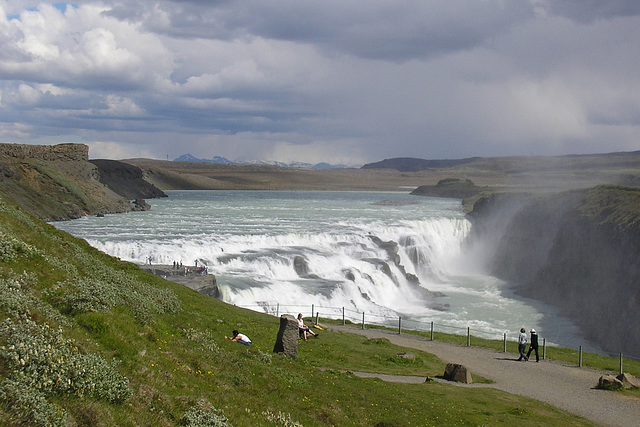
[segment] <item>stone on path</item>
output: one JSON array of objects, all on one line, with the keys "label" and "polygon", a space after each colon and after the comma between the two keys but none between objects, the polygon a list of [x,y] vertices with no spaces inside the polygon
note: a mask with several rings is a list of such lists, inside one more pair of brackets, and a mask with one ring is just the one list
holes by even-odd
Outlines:
[{"label": "stone on path", "polygon": [[294,316],[287,314],[283,314],[280,318],[280,327],[274,347],[273,352],[295,359],[297,359],[298,340],[299,338],[298,322]]},{"label": "stone on path", "polygon": [[626,373],[622,373],[616,377],[618,380],[622,382],[623,386],[627,389],[640,388],[640,380],[634,376]]},{"label": "stone on path", "polygon": [[465,366],[460,364],[448,363],[446,366],[444,374],[444,379],[451,381],[469,384],[473,383],[471,373]]},{"label": "stone on path", "polygon": [[610,375],[604,375],[599,378],[597,387],[601,389],[612,390],[618,390],[624,387],[623,383],[619,379],[614,376]]}]

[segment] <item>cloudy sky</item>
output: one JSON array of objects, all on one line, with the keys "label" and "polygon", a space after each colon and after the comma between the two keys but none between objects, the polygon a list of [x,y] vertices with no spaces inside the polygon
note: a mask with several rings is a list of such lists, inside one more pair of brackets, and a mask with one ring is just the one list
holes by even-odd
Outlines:
[{"label": "cloudy sky", "polygon": [[517,155],[551,155],[640,150],[640,0],[167,0],[161,1],[119,0],[37,3],[27,0],[0,0],[0,142],[39,144],[74,142],[89,144],[91,158],[175,158],[185,153],[204,158],[223,156],[233,160],[270,160],[361,164],[393,157],[437,159]]}]

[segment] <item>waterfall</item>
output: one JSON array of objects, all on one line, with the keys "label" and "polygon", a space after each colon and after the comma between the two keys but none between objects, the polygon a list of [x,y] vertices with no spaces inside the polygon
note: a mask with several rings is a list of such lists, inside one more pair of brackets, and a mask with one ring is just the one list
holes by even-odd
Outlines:
[{"label": "waterfall", "polygon": [[99,250],[127,261],[171,265],[174,261],[188,265],[207,265],[209,274],[215,274],[221,300],[276,315],[275,307],[298,306],[346,309],[362,314],[383,316],[423,327],[433,321],[442,322],[450,327],[475,328],[477,333],[501,334],[523,324],[544,332],[543,321],[553,325],[547,337],[559,332],[565,342],[573,336],[562,318],[525,303],[509,293],[507,284],[482,272],[481,251],[465,243],[472,229],[458,200],[411,197],[403,193],[325,192],[173,191],[168,198],[151,200],[151,211],[79,219],[54,224],[59,228],[84,239]]}]

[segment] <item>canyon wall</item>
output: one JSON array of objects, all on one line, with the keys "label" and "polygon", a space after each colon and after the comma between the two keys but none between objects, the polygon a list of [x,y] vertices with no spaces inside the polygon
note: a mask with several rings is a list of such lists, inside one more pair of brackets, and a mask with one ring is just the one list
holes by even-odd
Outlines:
[{"label": "canyon wall", "polygon": [[163,192],[144,180],[142,170],[138,167],[111,160],[88,160],[89,146],[81,144],[62,144],[50,146],[0,143],[0,196],[13,201],[39,218],[48,221],[78,218],[84,215],[128,212],[134,210],[144,210],[150,207],[141,199],[166,196]]},{"label": "canyon wall", "polygon": [[591,189],[543,196],[523,195],[492,195],[477,202],[471,215],[474,225],[469,244],[484,248],[487,266],[494,275],[510,283],[518,294],[555,306],[579,326],[586,338],[601,346],[605,351],[640,356],[640,187],[601,186]]}]

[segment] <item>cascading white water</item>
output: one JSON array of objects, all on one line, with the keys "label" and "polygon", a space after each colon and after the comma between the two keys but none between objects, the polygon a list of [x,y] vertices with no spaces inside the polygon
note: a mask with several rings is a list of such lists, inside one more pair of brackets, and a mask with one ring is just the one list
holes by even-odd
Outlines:
[{"label": "cascading white water", "polygon": [[[86,240],[93,246],[111,255],[137,263],[206,265],[210,274],[215,274],[224,302],[272,312],[275,305],[288,306],[344,307],[350,311],[389,318],[401,316],[419,328],[420,322],[434,321],[461,328],[472,327],[477,335],[498,336],[526,325],[544,331],[544,324],[552,315],[508,295],[504,283],[478,270],[477,263],[464,249],[464,241],[472,226],[465,216],[459,200],[411,197],[403,193],[332,192],[186,191],[173,191],[168,199],[150,200],[151,211],[107,216],[103,218],[89,217],[54,225]],[[562,331],[558,340],[564,342],[575,337],[575,328],[559,317],[553,317],[554,331]]]}]

